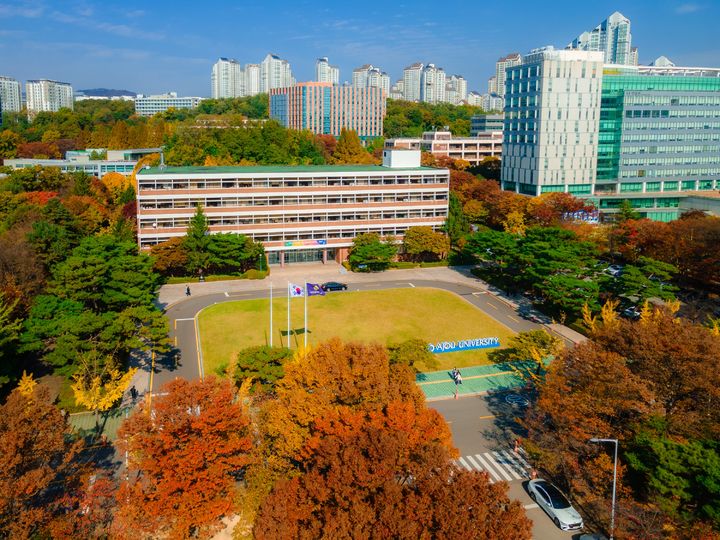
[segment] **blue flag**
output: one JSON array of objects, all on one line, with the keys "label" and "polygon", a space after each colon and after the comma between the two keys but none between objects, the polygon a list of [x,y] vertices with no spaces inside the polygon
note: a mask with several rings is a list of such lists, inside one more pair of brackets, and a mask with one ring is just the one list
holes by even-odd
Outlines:
[{"label": "blue flag", "polygon": [[307,295],[310,296],[321,295],[325,295],[325,292],[319,284],[307,283],[306,282],[306,287]]}]

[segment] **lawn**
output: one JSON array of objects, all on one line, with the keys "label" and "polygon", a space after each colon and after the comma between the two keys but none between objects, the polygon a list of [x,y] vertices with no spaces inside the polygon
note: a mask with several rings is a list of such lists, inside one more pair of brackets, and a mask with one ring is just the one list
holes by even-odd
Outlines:
[{"label": "lawn", "polygon": [[[508,328],[453,293],[431,288],[411,288],[356,292],[335,292],[308,298],[308,345],[336,337],[349,341],[379,342],[383,344],[398,343],[415,337],[430,342],[499,336],[502,347],[514,333]],[[240,349],[251,346],[268,344],[269,312],[269,299],[216,303],[199,314],[200,335],[206,374],[213,373],[217,367],[227,363]],[[437,354],[441,369],[487,364],[487,352],[497,349],[482,349],[478,350]],[[287,345],[287,298],[276,298],[273,303],[274,319],[274,346]],[[303,344],[303,298],[292,299],[291,312],[291,344],[293,348]]]}]

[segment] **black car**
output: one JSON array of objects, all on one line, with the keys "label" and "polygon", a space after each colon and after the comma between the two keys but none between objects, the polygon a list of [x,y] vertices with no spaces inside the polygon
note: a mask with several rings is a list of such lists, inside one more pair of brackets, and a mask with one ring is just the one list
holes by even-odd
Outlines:
[{"label": "black car", "polygon": [[321,285],[323,291],[334,291],[347,290],[348,287],[347,284],[336,282],[327,282]]}]

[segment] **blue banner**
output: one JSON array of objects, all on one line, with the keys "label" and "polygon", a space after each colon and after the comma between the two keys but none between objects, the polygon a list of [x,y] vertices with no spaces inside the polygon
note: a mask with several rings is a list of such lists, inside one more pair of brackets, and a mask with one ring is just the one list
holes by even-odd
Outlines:
[{"label": "blue banner", "polygon": [[488,337],[486,338],[481,338],[452,341],[444,341],[428,344],[428,350],[433,353],[437,354],[478,349],[500,347],[500,341],[498,337]]},{"label": "blue banner", "polygon": [[325,292],[319,284],[310,283],[306,283],[306,287],[307,295],[310,296],[321,295],[325,295]]}]

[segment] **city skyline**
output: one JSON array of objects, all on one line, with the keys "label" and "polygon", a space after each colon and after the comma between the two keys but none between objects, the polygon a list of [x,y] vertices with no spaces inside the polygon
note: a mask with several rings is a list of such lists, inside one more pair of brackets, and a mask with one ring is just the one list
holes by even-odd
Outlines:
[{"label": "city skyline", "polygon": [[[666,0],[658,4],[647,1],[618,3],[598,2],[591,7],[579,8],[576,3],[563,2],[574,9],[555,9],[548,14],[542,5],[523,1],[514,3],[516,17],[506,18],[501,5],[477,6],[455,2],[464,15],[460,17],[451,3],[444,12],[428,9],[429,2],[389,5],[381,9],[346,6],[328,8],[327,4],[308,2],[280,4],[269,20],[267,11],[259,6],[214,5],[211,9],[190,14],[180,10],[167,10],[164,1],[155,4],[74,2],[58,8],[50,4],[24,2],[0,5],[0,38],[1,74],[21,80],[47,78],[70,82],[75,89],[99,87],[122,88],[146,94],[176,91],[180,95],[210,96],[209,73],[219,57],[235,58],[243,64],[273,53],[289,61],[298,81],[313,81],[316,58],[326,56],[340,68],[340,82],[350,81],[353,69],[364,64],[381,65],[393,82],[401,78],[403,68],[415,62],[432,62],[449,74],[459,73],[468,80],[468,90],[484,93],[497,59],[513,51],[526,53],[533,48],[551,44],[562,49],[571,39],[617,10],[633,21],[633,45],[640,47],[640,63],[645,64],[664,54],[678,65],[717,65],[720,54],[709,45],[712,21],[720,14],[719,5]],[[262,19],[267,24],[249,24],[238,33],[238,23]],[[216,17],[219,10],[227,16]]]}]

